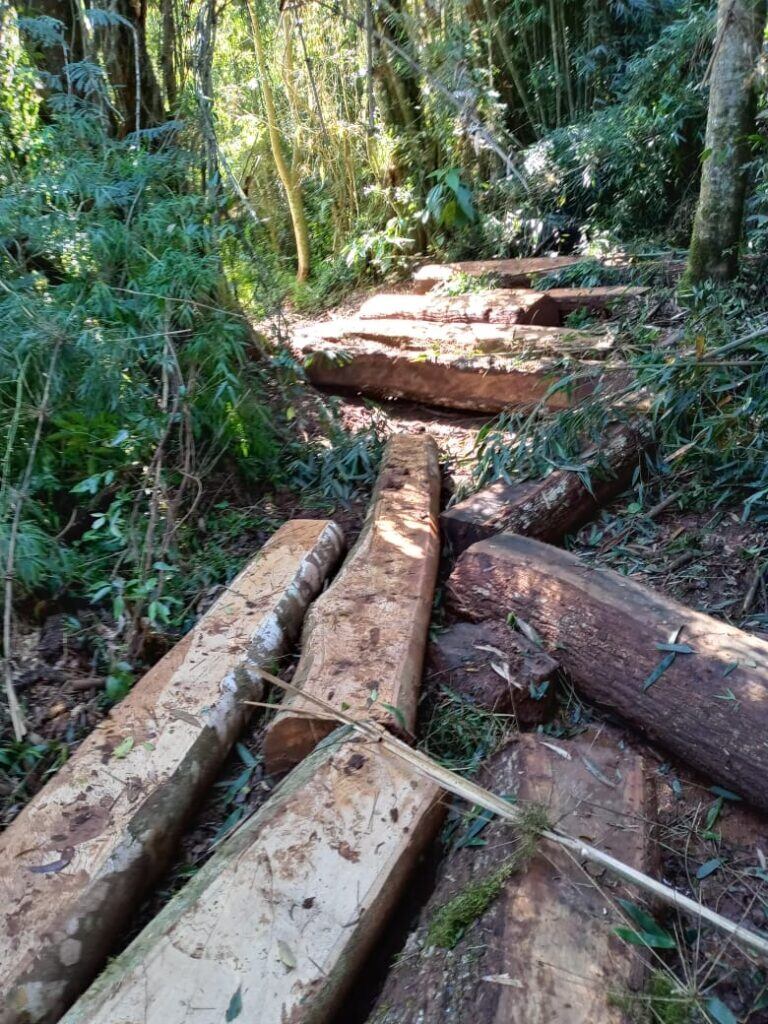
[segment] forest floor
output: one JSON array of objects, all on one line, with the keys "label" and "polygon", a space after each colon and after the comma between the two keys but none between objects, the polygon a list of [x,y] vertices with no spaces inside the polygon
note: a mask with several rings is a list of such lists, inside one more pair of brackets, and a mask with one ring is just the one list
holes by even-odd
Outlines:
[{"label": "forest floor", "polygon": [[[586,560],[611,567],[690,606],[768,639],[768,595],[762,573],[763,528],[743,519],[739,508],[722,508],[713,513],[682,511],[675,502],[653,520],[631,516],[632,494],[625,494],[600,512],[599,517],[568,540],[568,546]],[[643,745],[643,752],[656,764],[661,808],[654,826],[660,852],[662,878],[688,894],[702,898],[725,914],[764,931],[768,918],[764,863],[768,848],[768,823],[742,808],[736,798],[716,792],[669,759]],[[105,679],[93,670],[93,659],[67,627],[67,609],[37,610],[38,624],[28,624],[20,637],[20,670],[14,681],[27,706],[33,741],[46,751],[30,773],[0,777],[1,824],[7,824],[77,744],[110,710],[104,698]],[[275,781],[264,773],[260,752],[266,719],[257,717],[227,762],[214,789],[189,828],[173,868],[143,906],[127,939],[144,926],[211,854],[235,824],[267,800]],[[334,399],[338,420],[349,434],[375,429],[379,434],[429,432],[438,444],[443,472],[443,508],[457,487],[469,488],[477,457],[478,434],[489,417],[433,409],[409,402],[372,402],[351,395]],[[662,977],[674,976],[690,989],[719,997],[752,1024],[768,1023],[767,983],[761,972],[735,948],[709,933],[679,943],[678,951],[655,964]],[[337,519],[351,544],[363,521],[370,490],[362,485],[351,501],[326,502],[322,508],[308,508],[306,496],[287,490],[254,503],[252,528],[232,533],[230,554],[251,557],[278,523],[295,517]],[[461,721],[466,711],[443,699],[438,685],[426,677],[420,719],[421,743],[435,756],[461,758],[471,754],[478,728],[500,741],[510,732],[507,717],[488,715],[480,723]],[[573,737],[589,722],[603,722],[604,716],[583,703],[566,685],[555,720],[546,727],[550,736]],[[432,629],[439,631],[447,622],[438,590]],[[299,655],[297,651],[281,665],[281,675],[290,680]],[[160,657],[168,647],[168,640],[159,636],[148,660]],[[369,990],[358,997],[360,1021],[375,993]],[[695,879],[701,864],[718,863],[704,883]],[[227,495],[235,505],[247,506],[255,495]],[[201,594],[197,609],[201,613],[215,596],[214,592]],[[675,920],[671,926],[682,935],[688,924]],[[97,623],[109,643],[109,622]],[[697,1018],[657,1016],[664,1022]],[[665,482],[665,495],[674,492],[674,481]],[[409,922],[398,921],[401,938]],[[637,739],[626,732],[626,743],[637,744]],[[312,421],[310,397],[305,420]],[[360,301],[357,295],[342,314]]]}]

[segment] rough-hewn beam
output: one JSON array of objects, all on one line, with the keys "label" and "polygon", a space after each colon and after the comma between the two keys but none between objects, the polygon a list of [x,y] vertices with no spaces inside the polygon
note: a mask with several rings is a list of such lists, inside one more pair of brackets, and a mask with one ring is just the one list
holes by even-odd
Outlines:
[{"label": "rough-hewn beam", "polygon": [[441,323],[461,323],[483,322],[506,326],[521,324],[556,327],[562,322],[558,303],[544,293],[521,289],[515,291],[505,290],[469,293],[464,295],[379,294],[366,301],[358,312],[359,319],[410,319]]},{"label": "rough-hewn beam", "polygon": [[55,1021],[92,979],[137,907],[144,890],[167,864],[182,826],[206,789],[247,719],[249,709],[242,699],[258,697],[262,687],[253,669],[281,656],[297,634],[307,608],[340,558],[343,542],[339,528],[329,521],[295,521],[285,524],[232,583],[191,632],[145,676],[84,743],[0,838],[1,881],[0,934],[0,1022],[8,1024]]},{"label": "rough-hewn beam", "polygon": [[[292,683],[300,689],[330,702],[354,716],[377,719],[397,728],[413,731],[439,556],[438,522],[440,474],[436,444],[430,435],[394,435],[387,445],[368,517],[358,540],[333,584],[316,602],[307,619],[302,640],[302,656]],[[333,723],[318,717],[316,707],[299,696],[290,699],[268,729],[264,750],[268,770],[282,770],[300,761],[333,727]]]},{"label": "rough-hewn beam", "polygon": [[[617,896],[643,902],[621,882],[603,876],[595,882],[577,861],[563,851],[547,851],[516,862],[522,840],[508,824],[493,820],[478,835],[483,845],[457,845],[439,870],[436,888],[407,943],[407,954],[396,960],[368,1024],[443,1024],[448,1021],[484,1024],[628,1024],[625,1006],[646,975],[642,953],[614,935],[613,926],[623,923],[612,905]],[[492,758],[482,770],[481,782],[498,793],[543,805],[549,819],[573,834],[583,835],[640,871],[652,869],[650,825],[655,813],[654,789],[648,766],[611,731],[603,728],[568,742],[527,734]],[[465,827],[465,835],[478,823],[471,818]],[[463,898],[468,912],[458,913]]]},{"label": "rough-hewn beam", "polygon": [[768,642],[691,609],[610,570],[593,568],[572,554],[525,537],[505,533],[471,546],[460,558],[447,586],[451,605],[473,619],[503,618],[512,611],[532,626],[551,648],[582,694],[617,713],[681,759],[764,810],[768,810],[768,787],[764,784],[768,751]]},{"label": "rough-hewn beam", "polygon": [[249,819],[105,972],[60,1024],[180,1024],[197,1020],[208,1022],[242,1021],[251,1024],[330,1024],[343,1019],[343,996],[371,950],[418,857],[440,824],[441,796],[435,784],[415,778],[395,762],[361,743],[330,738],[287,777],[265,806]]},{"label": "rough-hewn beam", "polygon": [[511,288],[530,286],[536,275],[552,273],[580,262],[580,257],[545,257],[537,258],[484,260],[425,265],[417,269],[413,274],[414,291],[425,292],[436,285],[448,282],[458,274],[476,278],[490,276],[498,286]]}]

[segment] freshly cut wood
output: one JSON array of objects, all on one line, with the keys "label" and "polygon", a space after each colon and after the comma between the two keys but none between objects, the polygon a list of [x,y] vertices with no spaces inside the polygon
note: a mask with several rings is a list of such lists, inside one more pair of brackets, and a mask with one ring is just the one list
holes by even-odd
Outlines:
[{"label": "freshly cut wood", "polygon": [[768,757],[768,643],[678,603],[612,571],[589,566],[572,554],[527,538],[505,533],[473,545],[461,556],[448,584],[450,604],[472,619],[501,618],[512,612],[532,626],[552,649],[583,695],[614,711],[673,754],[763,810],[768,810],[768,787],[764,784]]},{"label": "freshly cut wood", "polygon": [[375,296],[364,303],[357,314],[360,319],[412,319],[443,323],[460,323],[483,322],[507,326],[522,324],[556,327],[561,323],[560,309],[557,303],[546,294],[528,290],[502,290],[472,293],[457,296],[405,294],[382,294]]},{"label": "freshly cut wood", "polygon": [[3,865],[0,941],[0,1022],[8,1024],[55,1021],[85,987],[108,956],[114,939],[123,931],[145,890],[166,865],[185,820],[205,791],[249,715],[243,698],[258,698],[262,688],[254,669],[281,655],[297,634],[307,608],[340,558],[343,542],[339,528],[329,521],[294,521],[284,524],[192,630],[146,675],[0,837],[0,861]]},{"label": "freshly cut wood", "polygon": [[[366,523],[335,581],[309,611],[302,638],[302,654],[292,685],[329,702],[354,717],[373,718],[397,729],[413,732],[439,556],[437,521],[441,483],[436,442],[430,435],[396,434],[388,441]],[[336,724],[318,716],[317,707],[299,695],[286,699],[286,706],[268,728],[264,749],[268,771],[283,770],[299,762]]]},{"label": "freshly cut wood", "polygon": [[544,257],[542,258],[506,259],[455,262],[441,265],[437,264],[426,265],[419,268],[413,274],[414,291],[424,293],[436,285],[446,283],[459,274],[474,277],[491,276],[500,287],[529,287],[536,275],[552,273],[574,265],[580,261],[580,257]]},{"label": "freshly cut wood", "polygon": [[651,430],[647,421],[639,420],[626,424],[616,424],[607,435],[605,442],[585,453],[580,460],[589,474],[589,487],[582,472],[560,469],[539,481],[519,483],[497,482],[442,513],[441,522],[445,536],[451,543],[454,553],[459,554],[472,544],[502,531],[520,534],[555,543],[590,520],[600,508],[627,487],[651,440]]},{"label": "freshly cut wood", "polygon": [[633,287],[620,285],[588,288],[562,288],[550,289],[545,293],[558,305],[560,312],[563,317],[579,310],[587,310],[593,312],[602,312],[620,304],[640,298],[648,293],[649,289],[645,287]]},{"label": "freshly cut wood", "polygon": [[242,1021],[263,1024],[321,1024],[341,1020],[344,993],[371,950],[416,861],[440,823],[441,795],[435,784],[415,777],[392,760],[371,751],[364,743],[331,738],[289,776],[265,805],[253,815],[109,967],[60,1024],[185,1024],[193,1020],[208,1022]]},{"label": "freshly cut wood", "polygon": [[[483,845],[458,845],[440,868],[436,888],[388,979],[368,1024],[443,1024],[448,1021],[488,1024],[627,1024],[631,1018],[624,1009],[631,991],[640,988],[645,976],[643,953],[617,938],[613,928],[624,923],[612,902],[618,897],[644,902],[621,882],[602,875],[596,885],[582,864],[564,851],[549,849],[526,860],[520,856],[510,824],[495,820],[482,829]],[[583,835],[637,869],[648,872],[654,859],[649,822],[655,818],[655,792],[645,761],[620,743],[620,735],[604,729],[564,741],[527,734],[492,758],[484,768],[481,783],[499,793],[544,805],[549,819],[571,834]],[[475,906],[475,914],[460,915],[461,899]],[[464,835],[471,839],[478,820],[468,820]]]},{"label": "freshly cut wood", "polygon": [[526,358],[544,355],[604,357],[614,346],[614,338],[608,331],[578,330],[570,328],[515,325],[507,327],[494,323],[476,322],[433,325],[427,322],[415,320],[340,318],[310,325],[296,332],[294,338],[306,341],[339,343],[354,339],[372,341],[395,348],[423,350],[431,346],[457,354],[497,354]]},{"label": "freshly cut wood", "polygon": [[293,338],[292,351],[313,384],[333,390],[342,389],[386,399],[400,398],[440,407],[491,413],[498,413],[509,407],[533,405],[540,402],[553,409],[567,408],[591,394],[599,378],[602,363],[591,360],[580,361],[578,365],[579,381],[567,389],[554,389],[556,384],[571,371],[562,369],[553,359],[525,359],[509,353],[475,355],[432,344],[400,350],[387,345],[351,337],[341,345],[312,337]]}]

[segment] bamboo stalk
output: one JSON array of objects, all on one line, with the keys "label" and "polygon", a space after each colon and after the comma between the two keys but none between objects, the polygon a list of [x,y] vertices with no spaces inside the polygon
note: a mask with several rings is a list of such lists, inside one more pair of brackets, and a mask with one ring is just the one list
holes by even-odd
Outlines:
[{"label": "bamboo stalk", "polygon": [[[260,667],[258,671],[264,680],[290,693],[302,693],[303,698],[321,708],[327,716],[334,718],[373,743],[374,747],[410,766],[414,771],[436,783],[447,792],[483,808],[516,825],[521,825],[523,816],[519,805],[513,805],[481,786],[440,765],[427,755],[410,747],[372,720],[355,720],[320,697],[299,690]],[[736,923],[599,849],[556,829],[545,829],[540,834],[542,839],[567,850],[580,858],[602,866],[626,881],[643,889],[671,907],[697,917],[730,936],[758,954],[768,958],[768,938]]]}]

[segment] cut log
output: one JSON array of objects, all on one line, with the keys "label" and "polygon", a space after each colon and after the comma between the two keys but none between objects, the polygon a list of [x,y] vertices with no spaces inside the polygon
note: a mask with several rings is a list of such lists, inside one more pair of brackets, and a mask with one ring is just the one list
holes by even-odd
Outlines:
[{"label": "cut log", "polygon": [[521,359],[510,354],[473,355],[462,352],[455,353],[433,344],[400,352],[387,345],[350,337],[343,345],[299,336],[293,340],[292,349],[312,384],[332,390],[351,391],[384,399],[399,398],[434,406],[495,414],[509,407],[533,405],[540,402],[553,409],[566,408],[581,401],[593,391],[599,378],[602,363],[586,360],[578,362],[579,381],[567,389],[554,389],[557,382],[569,373],[550,359]]},{"label": "cut log", "polygon": [[608,434],[605,443],[584,454],[580,460],[589,474],[589,487],[585,482],[583,474],[572,470],[559,469],[540,481],[519,483],[499,481],[442,513],[441,522],[445,536],[457,555],[476,542],[504,531],[534,537],[554,544],[590,520],[599,509],[627,487],[651,439],[651,430],[647,422],[640,420],[629,424],[615,425]]},{"label": "cut log", "polygon": [[294,338],[310,342],[338,343],[356,339],[375,342],[395,348],[421,351],[438,346],[440,351],[458,354],[510,355],[522,359],[544,355],[604,357],[613,347],[614,341],[610,332],[527,325],[502,326],[485,322],[457,323],[436,325],[416,320],[341,318],[313,324],[296,332]]},{"label": "cut log", "polygon": [[[612,930],[623,923],[611,902],[618,897],[643,902],[621,882],[602,876],[595,885],[586,870],[565,852],[548,849],[545,856],[536,852],[528,863],[515,864],[515,833],[507,823],[493,821],[479,833],[484,843],[456,847],[439,870],[436,889],[387,980],[368,1024],[443,1024],[448,1021],[484,1024],[627,1024],[634,1017],[624,1011],[631,990],[641,988],[645,975],[642,953],[621,941]],[[545,805],[549,819],[573,834],[588,835],[590,840],[641,871],[649,871],[653,857],[649,822],[654,820],[654,789],[643,759],[619,743],[620,736],[605,730],[584,735],[577,740],[552,742],[528,733],[492,758],[483,771],[482,783],[498,792]],[[463,896],[476,915],[451,913]],[[471,820],[464,831],[468,838],[476,821]]]},{"label": "cut log", "polygon": [[281,656],[298,632],[306,609],[341,556],[342,534],[333,522],[295,520],[281,528],[186,637],[151,670],[82,745],[0,838],[2,921],[0,932],[0,1022],[7,1024],[54,1021],[90,981],[109,954],[115,937],[124,929],[146,888],[167,864],[180,831],[236,739],[250,712],[242,698],[258,698],[262,686],[253,669]]},{"label": "cut log", "polygon": [[555,676],[558,667],[556,661],[519,633],[515,633],[507,623],[487,621],[480,623],[458,622],[444,631],[428,646],[428,675],[436,681],[441,689],[446,688],[479,707],[492,712],[511,715],[518,727],[532,727],[543,723],[551,717],[556,703]]},{"label": "cut log", "polygon": [[296,769],[254,816],[247,820],[204,867],[110,966],[60,1024],[185,1024],[193,1020],[209,1022],[241,1021],[262,1024],[329,1024],[342,1019],[341,1005],[347,988],[370,952],[416,861],[440,823],[441,796],[435,784],[415,778],[391,759],[369,750],[364,744],[331,739]]},{"label": "cut log", "polygon": [[[584,696],[615,712],[679,758],[763,810],[768,810],[765,770],[768,759],[768,643],[689,608],[609,570],[590,567],[571,554],[527,538],[506,533],[474,545],[462,554],[448,584],[450,604],[472,619],[503,618],[511,611],[531,625],[544,639]],[[680,653],[668,649],[671,639],[684,646]]]},{"label": "cut log", "polygon": [[528,290],[467,293],[459,296],[400,294],[382,294],[375,296],[364,303],[357,314],[360,319],[411,319],[442,323],[464,323],[481,322],[507,326],[522,324],[556,327],[561,323],[559,304],[545,294]]},{"label": "cut log", "polygon": [[459,274],[474,278],[489,276],[501,287],[530,287],[536,276],[555,272],[574,265],[580,261],[580,257],[544,257],[537,258],[484,260],[456,262],[442,265],[432,264],[419,267],[413,274],[414,292],[424,293],[436,285],[446,283]]},{"label": "cut log", "polygon": [[545,293],[558,305],[561,316],[565,317],[574,312],[581,310],[599,313],[642,297],[650,290],[646,287],[633,287],[620,285],[588,288],[562,288],[550,289]]},{"label": "cut log", "polygon": [[[387,445],[368,517],[358,540],[333,584],[318,600],[308,615],[302,639],[302,654],[292,685],[334,704],[354,717],[370,718],[413,733],[439,555],[437,524],[440,492],[440,474],[436,443],[430,435],[394,435]],[[281,771],[299,762],[334,726],[334,722],[318,717],[317,707],[297,695],[289,700],[268,729],[264,750],[268,771]]]}]

